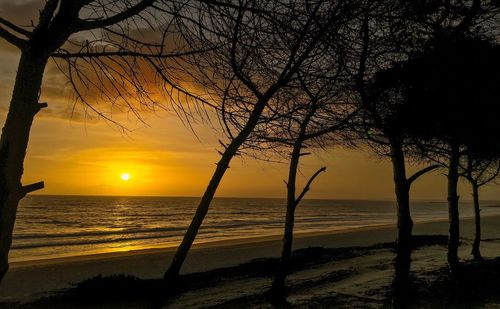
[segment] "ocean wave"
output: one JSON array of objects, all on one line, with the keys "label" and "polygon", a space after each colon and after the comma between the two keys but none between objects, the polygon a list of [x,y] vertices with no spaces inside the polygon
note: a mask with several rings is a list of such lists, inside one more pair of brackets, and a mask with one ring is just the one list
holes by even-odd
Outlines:
[{"label": "ocean wave", "polygon": [[49,233],[36,233],[14,234],[14,240],[34,239],[47,238],[67,238],[101,236],[109,236],[120,235],[146,233],[176,232],[180,232],[186,230],[186,227],[170,227],[166,228],[142,228],[130,229],[98,231],[87,231],[64,233],[59,233],[55,234]]},{"label": "ocean wave", "polygon": [[[19,209],[14,235],[12,256],[20,256],[24,259],[34,259],[38,256],[56,256],[70,252],[84,254],[97,248],[112,251],[131,244],[139,247],[179,241],[190,223],[199,198],[97,197],[29,196],[22,203]],[[273,199],[216,198],[196,240],[203,242],[212,239],[235,238],[253,236],[275,235],[282,232],[285,214],[285,199]],[[357,201],[305,200],[303,205],[298,209],[296,217],[296,231],[300,232],[351,228],[357,226],[376,225],[394,221],[394,203],[390,201]],[[415,221],[447,217],[447,204],[443,202],[413,202],[412,211]],[[497,201],[487,201],[484,211],[488,213],[500,213]],[[461,213],[466,216],[472,214],[472,207],[466,203],[461,205]]]},{"label": "ocean wave", "polygon": [[70,241],[56,242],[42,242],[22,244],[13,244],[12,249],[22,250],[23,249],[29,249],[49,247],[58,247],[75,246],[94,245],[101,244],[114,243],[118,244],[122,242],[138,241],[152,239],[164,239],[171,238],[175,239],[176,235],[153,235],[149,236],[144,236],[132,237],[120,239],[121,238],[105,239],[93,239],[95,240],[83,239]]}]

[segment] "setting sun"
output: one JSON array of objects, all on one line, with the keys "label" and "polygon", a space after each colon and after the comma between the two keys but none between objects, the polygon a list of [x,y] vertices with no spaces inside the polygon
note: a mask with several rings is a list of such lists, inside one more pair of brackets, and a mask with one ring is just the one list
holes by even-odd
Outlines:
[{"label": "setting sun", "polygon": [[120,174],[122,175],[120,176],[123,181],[127,181],[131,178],[129,173],[122,173],[124,174]]}]

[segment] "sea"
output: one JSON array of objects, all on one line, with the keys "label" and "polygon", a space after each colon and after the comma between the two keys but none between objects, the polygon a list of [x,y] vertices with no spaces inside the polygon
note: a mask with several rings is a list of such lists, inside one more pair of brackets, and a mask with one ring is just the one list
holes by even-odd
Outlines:
[{"label": "sea", "polygon": [[[196,209],[199,198],[185,197],[54,196],[26,196],[19,206],[10,256],[10,261],[25,261],[142,249],[175,246],[179,243]],[[201,243],[233,239],[280,235],[283,229],[286,202],[282,199],[250,198],[215,198],[195,242]],[[345,200],[311,200],[302,200],[297,210],[295,232],[300,233],[349,230],[364,227],[373,227],[396,223],[395,203],[391,201]],[[442,201],[412,201],[412,215],[415,222],[447,219],[447,204]],[[500,202],[488,202],[483,205],[482,215],[500,215]],[[471,217],[473,212],[471,203],[460,203],[461,217]]]}]

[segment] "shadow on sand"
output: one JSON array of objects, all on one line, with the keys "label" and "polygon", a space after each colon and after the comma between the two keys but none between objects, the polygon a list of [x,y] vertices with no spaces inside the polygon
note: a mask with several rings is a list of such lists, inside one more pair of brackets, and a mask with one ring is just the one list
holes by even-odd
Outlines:
[{"label": "shadow on sand", "polygon": [[[408,308],[472,308],[500,302],[500,258],[490,260],[466,261],[461,264],[460,270],[455,277],[451,277],[447,268],[442,268],[413,275],[412,289],[413,291]],[[107,277],[98,276],[75,284],[73,288],[60,291],[50,296],[28,304],[4,304],[11,308],[85,308],[92,307],[115,308],[151,308],[152,300],[165,295],[164,282],[160,279],[141,279],[124,274]],[[205,272],[182,275],[175,292],[167,297],[166,305],[173,304],[179,306],[176,302],[183,294],[190,293],[195,295],[214,287],[243,279],[254,280],[267,280],[270,286],[274,270],[278,262],[278,258],[260,258],[237,266],[217,269]],[[385,243],[367,247],[329,248],[311,247],[294,251],[293,257],[292,274],[305,270],[318,269],[324,264],[337,261],[345,261],[381,251],[388,252],[393,251],[395,243]],[[354,297],[342,294],[333,294],[327,297],[319,297],[308,303],[309,307],[389,307],[391,296],[390,287],[382,287],[379,292],[383,297],[382,301],[375,301],[371,298]],[[214,308],[258,307],[272,307],[266,295],[267,289],[258,290],[241,296],[235,296],[219,302]],[[355,270],[343,270],[320,275],[320,279],[291,284],[292,293],[313,291],[319,286],[334,285],[339,281],[350,277]],[[414,250],[430,246],[446,246],[447,236],[414,236]],[[278,307],[297,307],[292,303],[285,303]]]}]

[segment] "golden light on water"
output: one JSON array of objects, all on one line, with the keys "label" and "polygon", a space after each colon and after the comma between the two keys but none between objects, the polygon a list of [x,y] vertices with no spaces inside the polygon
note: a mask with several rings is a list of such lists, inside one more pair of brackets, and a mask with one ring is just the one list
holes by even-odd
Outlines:
[{"label": "golden light on water", "polygon": [[122,173],[120,177],[123,181],[127,181],[130,180],[131,177],[129,173]]}]

